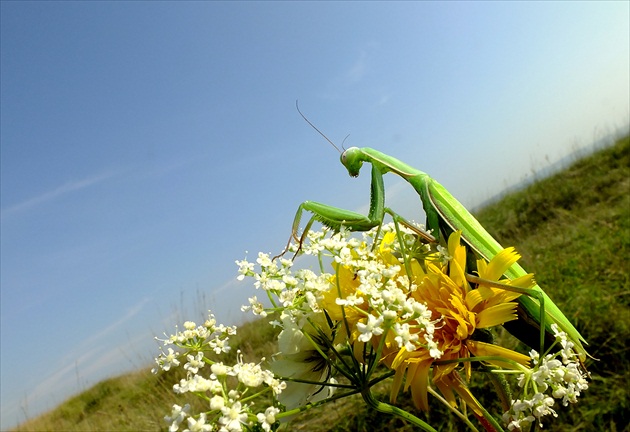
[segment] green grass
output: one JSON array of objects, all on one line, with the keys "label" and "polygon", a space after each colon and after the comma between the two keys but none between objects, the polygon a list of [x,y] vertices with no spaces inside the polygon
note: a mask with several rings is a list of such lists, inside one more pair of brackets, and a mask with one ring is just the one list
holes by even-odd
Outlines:
[{"label": "green grass", "polygon": [[[590,387],[575,407],[558,407],[559,417],[546,423],[545,431],[630,431],[630,406],[627,389],[630,378],[628,343],[630,336],[630,290],[628,262],[630,241],[630,140],[627,136],[613,146],[577,162],[568,169],[509,196],[478,213],[479,220],[505,246],[514,245],[523,256],[521,263],[528,271],[534,272],[539,283],[589,342],[588,350],[596,360],[588,360],[587,365],[592,375]],[[47,413],[18,426],[17,431],[61,430],[65,431],[108,430],[160,431],[168,428],[162,419],[173,403],[183,404],[183,400],[172,393],[171,386],[178,378],[173,372],[155,376],[147,370],[104,381]],[[322,432],[330,431],[410,431],[414,429],[397,419],[367,410],[360,397],[354,396],[308,411],[294,419],[287,430]],[[237,342],[250,362],[273,353],[276,331],[253,322],[240,327]],[[456,431],[464,429],[436,403],[428,414],[416,413],[441,431]],[[487,385],[473,383],[473,392],[478,395],[492,394]],[[377,397],[386,400],[389,394],[384,386],[375,390]],[[398,400],[403,404],[406,398],[402,393]],[[411,405],[405,405],[406,410],[415,411]]]}]

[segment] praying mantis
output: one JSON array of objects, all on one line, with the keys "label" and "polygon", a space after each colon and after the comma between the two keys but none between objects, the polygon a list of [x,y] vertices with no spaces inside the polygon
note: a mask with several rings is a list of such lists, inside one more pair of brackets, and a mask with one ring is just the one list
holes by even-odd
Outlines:
[{"label": "praying mantis", "polygon": [[[390,172],[401,177],[411,185],[418,194],[427,218],[426,226],[430,234],[418,232],[427,240],[434,242],[454,231],[461,231],[461,239],[478,255],[489,261],[503,248],[459,201],[452,196],[446,188],[428,175],[395,158],[370,148],[351,147],[341,152],[341,161],[351,177],[358,177],[363,164],[371,164],[371,186],[370,207],[367,215],[317,202],[305,201],[298,208],[292,227],[292,238],[301,244],[303,239],[297,235],[303,210],[314,214],[304,229],[304,234],[308,231],[315,220],[336,231],[342,228],[352,231],[367,231],[382,224],[386,212],[411,227],[413,227],[385,206],[383,175]],[[545,328],[549,330],[551,324],[556,323],[568,336],[583,361],[587,354],[583,344],[585,340],[539,285],[534,285],[531,295],[521,295],[518,300],[525,314],[525,320],[541,328],[541,340]],[[528,274],[518,263],[514,263],[506,272],[505,276],[512,280]],[[339,149],[297,109],[301,116],[318,132],[339,151]]]}]

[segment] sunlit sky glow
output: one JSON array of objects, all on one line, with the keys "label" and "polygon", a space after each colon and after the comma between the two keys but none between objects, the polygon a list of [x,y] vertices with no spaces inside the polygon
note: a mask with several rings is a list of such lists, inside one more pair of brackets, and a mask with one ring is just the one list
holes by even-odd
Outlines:
[{"label": "sunlit sky glow", "polygon": [[[221,321],[235,324],[247,318],[238,309],[254,291],[250,285],[237,283],[234,261],[261,251],[276,253],[284,246],[297,205],[306,198],[365,212],[369,197],[369,174],[352,180],[338,161],[339,154],[297,115],[295,99],[312,122],[339,144],[347,134],[346,146],[375,147],[433,175],[467,206],[475,205],[580,147],[629,125],[629,2],[611,2],[226,3],[214,2],[2,2],[1,6],[1,429],[52,407],[70,395],[110,375],[148,365],[158,350],[153,338],[185,319],[198,319],[205,308],[212,308]],[[423,220],[417,197],[397,177],[386,177],[388,205],[415,220]]]}]

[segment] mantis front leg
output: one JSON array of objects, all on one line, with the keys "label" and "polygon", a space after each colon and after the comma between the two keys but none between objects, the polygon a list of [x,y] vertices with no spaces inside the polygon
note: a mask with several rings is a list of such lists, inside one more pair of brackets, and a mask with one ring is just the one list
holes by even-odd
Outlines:
[{"label": "mantis front leg", "polygon": [[[297,255],[310,228],[316,220],[335,231],[340,231],[342,227],[354,231],[367,231],[381,224],[385,213],[384,200],[384,189],[383,176],[376,166],[372,166],[372,174],[370,208],[369,212],[367,216],[356,212],[339,208],[318,202],[308,201],[303,202],[298,208],[292,226],[292,232],[288,242],[284,250],[277,256],[274,259],[285,254],[289,249],[292,240],[296,241],[298,245]],[[302,235],[298,237],[299,227],[303,211],[307,211],[313,214],[313,215],[305,227]]]},{"label": "mantis front leg", "polygon": [[[284,255],[289,249],[292,239],[298,244],[298,252],[308,232],[315,221],[319,222],[335,231],[339,231],[343,228],[353,231],[367,231],[382,224],[385,213],[390,214],[395,221],[404,225],[429,242],[433,243],[437,240],[431,235],[421,230],[384,205],[385,199],[383,174],[376,165],[372,165],[372,174],[370,204],[370,208],[367,216],[356,212],[313,201],[305,201],[299,206],[293,221],[291,235],[287,244],[282,253],[274,258]],[[301,236],[298,235],[303,211],[307,211],[314,214],[306,225]]]}]

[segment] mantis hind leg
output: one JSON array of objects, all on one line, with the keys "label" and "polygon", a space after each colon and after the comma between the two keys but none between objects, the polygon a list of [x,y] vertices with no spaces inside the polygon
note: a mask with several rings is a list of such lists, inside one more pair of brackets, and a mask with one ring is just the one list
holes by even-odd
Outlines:
[{"label": "mantis hind leg", "polygon": [[[544,353],[547,345],[545,339],[546,334],[545,327],[545,305],[544,296],[537,290],[529,288],[524,288],[505,284],[498,282],[486,280],[473,275],[467,274],[466,279],[470,282],[479,285],[484,285],[498,288],[528,296],[538,300],[540,307],[539,325],[534,326],[540,328],[539,347],[539,351],[541,355]],[[531,317],[521,315],[519,310],[519,320],[525,321],[527,325],[533,326]],[[505,326],[506,323],[502,324]]]}]

